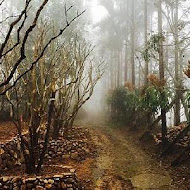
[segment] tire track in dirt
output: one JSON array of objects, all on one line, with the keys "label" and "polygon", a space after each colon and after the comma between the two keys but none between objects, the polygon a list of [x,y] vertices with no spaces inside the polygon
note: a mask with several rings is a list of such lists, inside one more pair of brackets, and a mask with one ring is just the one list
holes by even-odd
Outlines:
[{"label": "tire track in dirt", "polygon": [[117,175],[117,174],[114,162],[115,162],[115,157],[113,154],[113,147],[114,149],[112,142],[107,134],[101,133],[103,132],[96,129],[95,131],[93,128],[91,136],[95,144],[98,149],[98,156],[96,160],[96,168],[94,168],[94,177],[93,175],[95,187],[93,188],[96,190],[129,190],[133,189],[131,184],[129,180],[127,180],[123,179],[120,175]]},{"label": "tire track in dirt", "polygon": [[135,183],[137,183],[137,187],[135,189],[169,189],[174,190],[175,188],[170,186],[171,179],[168,172],[163,168],[154,160],[142,150],[138,147],[124,134],[119,129],[115,129],[104,126],[104,127],[91,126],[92,139],[98,148],[98,156],[96,160],[96,168],[94,168],[94,176],[95,190],[127,190],[134,189],[131,185],[130,179]]}]

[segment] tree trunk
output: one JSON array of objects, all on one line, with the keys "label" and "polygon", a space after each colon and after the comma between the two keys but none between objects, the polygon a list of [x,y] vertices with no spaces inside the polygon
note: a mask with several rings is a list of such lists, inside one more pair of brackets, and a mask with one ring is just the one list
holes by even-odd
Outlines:
[{"label": "tree trunk", "polygon": [[[160,80],[163,81],[164,81],[164,63],[163,46],[163,39],[162,22],[162,0],[158,0],[158,32],[160,40],[159,41],[159,72]],[[162,144],[164,148],[167,142],[167,136],[166,138],[167,133],[166,118],[166,112],[165,108],[161,108],[162,128]],[[160,88],[161,92],[161,99],[165,99],[164,86]]]},{"label": "tree trunk", "polygon": [[111,86],[110,86],[112,90],[114,87],[114,65],[113,61],[114,57],[113,51],[111,51],[110,54],[110,64],[111,62],[110,70],[110,74],[112,74],[108,77],[110,77],[110,81],[111,85],[110,83]]},{"label": "tree trunk", "polygon": [[[147,86],[148,86],[148,82],[149,66],[149,58],[147,47],[148,49],[148,9],[147,0],[144,0],[144,35],[145,51],[145,55],[146,53],[145,60],[145,68],[144,81],[144,85]],[[147,112],[146,117],[147,125],[146,123],[147,127],[148,127],[151,120],[151,113],[149,112]],[[150,130],[149,127],[148,130]]]},{"label": "tree trunk", "polygon": [[138,70],[138,87],[142,86],[141,85],[141,66],[139,61]]},{"label": "tree trunk", "polygon": [[[144,0],[144,37],[145,43],[144,41],[145,45],[145,49],[147,50],[148,36],[148,15],[147,4],[147,0]],[[145,86],[148,86],[148,78],[147,78],[149,71],[149,66],[148,55],[146,55],[145,58]]]},{"label": "tree trunk", "polygon": [[[162,118],[162,115],[160,115],[160,117],[159,115],[155,121],[154,120],[152,124],[147,127],[151,130],[152,130],[155,125],[157,125]],[[175,98],[166,109],[166,112],[168,112],[173,106],[175,102]]]},{"label": "tree trunk", "polygon": [[175,74],[176,86],[175,84],[176,92],[176,100],[174,112],[175,113],[174,118],[175,121],[174,122],[175,125],[179,125],[180,123],[180,93],[179,88],[180,88],[179,71],[179,45],[178,28],[178,0],[176,0],[175,3],[175,26],[174,24],[175,28],[174,31],[175,31],[174,35],[175,43]]},{"label": "tree trunk", "polygon": [[44,144],[42,151],[40,155],[36,170],[38,174],[40,171],[45,157],[45,153],[46,153],[49,141],[50,134],[50,130],[52,126],[53,116],[54,118],[55,106],[55,84],[53,84],[52,87],[52,94],[50,100],[49,108],[48,112],[47,125],[45,137]]},{"label": "tree trunk", "polygon": [[[37,151],[38,138],[37,129],[40,124],[40,118],[38,114],[37,97],[36,80],[36,71],[34,67],[31,72],[32,72],[32,90],[31,99],[32,97],[31,106],[31,114],[29,128],[29,138],[30,144],[28,148],[28,160],[25,160],[26,167],[26,171],[28,174],[32,174],[36,173],[36,169]],[[37,56],[37,49],[35,49],[35,56]]]},{"label": "tree trunk", "polygon": [[1,96],[1,108],[0,108],[2,112],[4,111],[5,103],[5,96]]},{"label": "tree trunk", "polygon": [[121,64],[120,53],[118,50],[117,57],[117,87],[119,87],[121,83]]},{"label": "tree trunk", "polygon": [[59,136],[60,132],[60,131],[62,128],[63,122],[61,118],[61,114],[59,111],[59,114],[55,116],[54,122],[53,123],[53,127],[52,138],[55,140],[57,140]]},{"label": "tree trunk", "polygon": [[68,139],[69,127],[69,122],[68,119],[64,125],[64,134],[63,135],[64,139]]},{"label": "tree trunk", "polygon": [[114,71],[115,75],[114,76],[114,80],[115,88],[117,88],[117,54],[114,50]]},{"label": "tree trunk", "polygon": [[[129,43],[129,39],[128,41],[129,33],[129,28],[128,19],[126,22],[126,35],[125,50],[125,62],[124,77],[124,84],[127,80],[128,82],[128,78],[129,66],[128,61],[129,47],[128,49]],[[129,0],[127,0],[127,11],[128,13],[130,8],[129,5]],[[129,17],[126,18],[129,19]]]},{"label": "tree trunk", "polygon": [[124,81],[125,83],[128,79],[128,49],[127,44],[128,46],[128,42],[126,39],[125,52],[125,63],[124,76]]},{"label": "tree trunk", "polygon": [[131,73],[132,79],[132,83],[135,87],[135,58],[134,60],[135,56],[135,10],[134,3],[135,5],[135,0],[132,0],[131,5],[131,24],[132,22],[131,27]]}]

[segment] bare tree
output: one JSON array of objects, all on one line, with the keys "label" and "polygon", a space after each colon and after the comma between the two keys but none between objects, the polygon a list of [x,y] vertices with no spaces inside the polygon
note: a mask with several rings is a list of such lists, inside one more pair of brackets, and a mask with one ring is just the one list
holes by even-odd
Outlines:
[{"label": "bare tree", "polygon": [[[60,129],[64,128],[64,135],[67,139],[69,127],[71,128],[79,110],[90,98],[92,95],[95,87],[98,81],[102,76],[104,72],[104,61],[99,64],[95,65],[94,61],[91,57],[91,52],[93,51],[93,47],[87,45],[85,41],[78,41],[77,38],[71,42],[67,48],[64,48],[63,54],[68,55],[65,58],[64,62],[69,63],[73,63],[73,65],[69,65],[64,69],[68,69],[67,75],[63,80],[65,85],[68,81],[76,81],[69,84],[71,85],[66,85],[62,88],[57,88],[58,95],[59,97],[56,102],[56,119],[53,131],[53,136],[55,139],[58,137]],[[72,55],[70,52],[72,49]],[[72,69],[68,68],[71,67]]]},{"label": "bare tree", "polygon": [[[46,53],[51,46],[76,19],[81,16],[84,12],[78,13],[70,19],[68,19],[68,14],[72,8],[72,6],[68,8],[64,6],[66,22],[64,27],[60,29],[57,33],[53,33],[51,37],[44,39],[43,33],[46,29],[40,32],[39,40],[42,44],[36,43],[31,47],[32,36],[35,37],[39,18],[43,9],[48,5],[48,0],[44,0],[35,12],[32,22],[28,18],[30,11],[30,7],[33,0],[26,0],[24,8],[16,18],[12,21],[6,34],[4,39],[2,36],[2,41],[0,49],[0,61],[1,59],[0,68],[1,73],[0,91],[0,95],[6,95],[8,100],[12,106],[14,113],[14,122],[17,127],[19,136],[21,140],[21,150],[25,158],[26,172],[30,174],[33,173],[40,172],[49,140],[50,134],[50,130],[53,121],[55,105],[55,86],[54,73],[53,73],[50,81],[44,79],[44,62],[47,57]],[[27,111],[30,121],[28,131],[29,132],[28,137],[24,135],[22,129],[23,129],[21,119],[20,121],[20,116],[23,112],[23,104],[21,100],[25,100]],[[46,121],[43,147],[41,151],[37,151],[39,148],[40,133],[41,124],[45,121]],[[38,68],[35,66],[39,65],[41,78],[40,83],[40,88],[38,85],[38,80],[37,76]],[[22,92],[27,92],[27,96],[26,95]],[[0,5],[0,7],[3,3],[3,0]]]},{"label": "bare tree", "polygon": [[[0,84],[0,95],[3,95],[9,90],[16,85],[17,82],[25,75],[32,70],[32,69],[40,60],[44,55],[45,52],[51,43],[56,39],[63,34],[63,33],[77,18],[81,16],[84,12],[78,13],[70,20],[68,20],[67,15],[69,11],[70,11],[72,7],[67,8],[65,5],[65,9],[66,23],[64,27],[60,29],[60,31],[49,39],[44,46],[39,55],[36,59],[32,61],[29,68],[25,69],[21,74],[17,76],[15,80],[13,82],[12,80],[17,72],[18,68],[23,62],[27,58],[26,53],[26,46],[30,38],[31,33],[33,32],[36,27],[38,21],[42,11],[47,4],[49,0],[44,0],[37,10],[33,19],[32,23],[29,24],[29,27],[25,28],[29,11],[30,5],[32,1],[33,0],[26,0],[24,8],[19,15],[10,25],[8,31],[5,35],[5,37],[1,45],[0,50],[1,69],[1,73],[3,73],[4,61],[5,56],[11,54],[17,47],[19,50],[19,55],[17,59],[14,62],[11,67],[7,77],[2,78],[2,80]],[[15,35],[17,39],[16,42],[9,46],[9,41],[15,37]],[[19,25],[18,27],[16,26]],[[16,29],[16,34],[15,32]],[[22,31],[22,36],[21,34]]]}]

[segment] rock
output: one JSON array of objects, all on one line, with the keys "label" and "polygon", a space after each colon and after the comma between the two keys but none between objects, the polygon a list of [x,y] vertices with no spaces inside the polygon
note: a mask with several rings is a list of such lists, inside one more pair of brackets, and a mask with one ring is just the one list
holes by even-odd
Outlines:
[{"label": "rock", "polygon": [[62,175],[54,175],[53,178],[62,178],[64,176]]},{"label": "rock", "polygon": [[69,159],[70,157],[70,155],[68,154],[64,155],[62,155],[62,158],[65,159]]},{"label": "rock", "polygon": [[13,156],[14,156],[15,152],[12,150],[10,150],[10,155]]},{"label": "rock", "polygon": [[67,182],[71,184],[72,183],[74,182],[73,178],[69,178],[68,177]]},{"label": "rock", "polygon": [[30,182],[36,181],[36,178],[27,178],[26,180],[26,184],[28,182]]},{"label": "rock", "polygon": [[25,150],[25,154],[29,155],[29,150]]},{"label": "rock", "polygon": [[16,154],[15,152],[13,157],[16,159],[18,159],[18,157],[17,152]]},{"label": "rock", "polygon": [[3,190],[9,190],[10,188],[6,185],[4,185],[3,188]]},{"label": "rock", "polygon": [[90,152],[91,151],[87,148],[83,150],[86,152],[84,153],[89,154]]},{"label": "rock", "polygon": [[24,184],[22,185],[21,186],[20,190],[26,190],[26,186]]},{"label": "rock", "polygon": [[45,184],[48,184],[48,180],[46,178],[44,181]]},{"label": "rock", "polygon": [[41,186],[36,186],[35,190],[45,190],[45,188]]},{"label": "rock", "polygon": [[75,159],[77,159],[79,155],[78,156],[78,152],[73,152],[75,153],[71,153],[71,159],[77,160]]},{"label": "rock", "polygon": [[53,184],[54,182],[54,180],[53,179],[49,179],[48,182],[48,183]]},{"label": "rock", "polygon": [[21,165],[21,159],[17,159],[15,163],[15,165],[19,165],[17,166]]},{"label": "rock", "polygon": [[19,190],[21,189],[17,186],[16,186],[12,189],[15,190]]},{"label": "rock", "polygon": [[74,169],[70,169],[71,174],[72,173],[75,173],[76,170]]},{"label": "rock", "polygon": [[6,182],[10,180],[10,178],[8,177],[4,177],[2,178],[3,182]]},{"label": "rock", "polygon": [[11,167],[15,164],[11,161],[7,161],[7,168],[13,168]]},{"label": "rock", "polygon": [[5,152],[1,147],[0,151],[0,155],[4,154]]},{"label": "rock", "polygon": [[[73,167],[63,166],[63,172],[66,172],[59,175],[54,175],[52,178],[48,177],[44,178],[32,177],[25,180],[18,177],[13,178],[9,177],[2,177],[0,181],[0,189],[11,189],[16,190],[20,189],[27,190],[25,189],[31,190],[60,189],[74,190],[77,186],[77,182],[75,178],[75,169],[71,169]],[[51,141],[48,146],[48,150],[45,156],[52,160],[57,156],[61,157],[64,159],[70,159],[77,160],[84,157],[89,151],[88,141],[84,143],[83,139],[87,138],[87,133],[84,133],[83,129],[74,128],[69,132],[70,140],[66,140],[61,137],[56,141]],[[24,163],[24,158],[19,148],[20,148],[18,136],[8,143],[4,144],[5,145],[0,145],[0,150],[3,154],[0,154],[0,171],[11,167],[14,165]],[[40,144],[40,148],[43,148],[43,142],[39,141]]]},{"label": "rock", "polygon": [[12,180],[13,183],[17,183],[21,181],[22,180],[21,177],[14,177]]},{"label": "rock", "polygon": [[34,184],[30,182],[31,183],[27,183],[26,185],[27,189],[32,189],[34,186]]},{"label": "rock", "polygon": [[20,163],[23,164],[24,164],[25,160],[23,154],[21,154]]},{"label": "rock", "polygon": [[6,153],[2,153],[4,154],[1,154],[2,160],[6,160],[8,157]]},{"label": "rock", "polygon": [[57,156],[63,155],[62,154],[62,152],[57,152]]},{"label": "rock", "polygon": [[52,186],[52,184],[46,184],[45,187],[46,189],[50,189]]},{"label": "rock", "polygon": [[67,185],[63,182],[61,182],[61,188],[63,189],[67,188]]}]

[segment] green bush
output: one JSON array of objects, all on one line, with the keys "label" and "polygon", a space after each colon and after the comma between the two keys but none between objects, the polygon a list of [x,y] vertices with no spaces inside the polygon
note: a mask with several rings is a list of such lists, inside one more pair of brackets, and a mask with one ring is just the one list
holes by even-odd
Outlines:
[{"label": "green bush", "polygon": [[[141,95],[141,103],[142,109],[146,112],[152,112],[153,114],[157,114],[161,108],[167,108],[167,107],[169,104],[169,97],[173,96],[169,89],[166,88],[162,91],[154,86],[150,86],[145,89],[144,94]],[[162,92],[164,95],[163,97],[161,94]]]},{"label": "green bush", "polygon": [[154,86],[150,86],[146,88],[141,88],[132,90],[128,90],[128,89],[124,87],[120,87],[115,89],[109,94],[108,99],[108,105],[110,106],[111,114],[111,119],[118,122],[124,122],[131,125],[136,125],[143,124],[143,121],[146,122],[145,116],[147,117],[151,117],[159,112],[161,108],[166,108],[169,104],[169,97],[171,97],[171,93],[170,93],[169,89],[165,88],[162,91],[161,89]]},{"label": "green bush", "polygon": [[117,88],[110,93],[108,97],[108,105],[110,105],[112,109],[116,110],[114,111],[119,111],[119,112],[124,114],[126,110],[125,102],[127,94],[127,89],[123,88],[125,87],[119,87],[121,88]]}]

